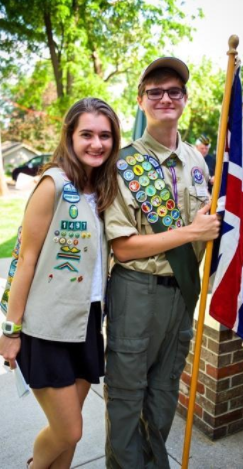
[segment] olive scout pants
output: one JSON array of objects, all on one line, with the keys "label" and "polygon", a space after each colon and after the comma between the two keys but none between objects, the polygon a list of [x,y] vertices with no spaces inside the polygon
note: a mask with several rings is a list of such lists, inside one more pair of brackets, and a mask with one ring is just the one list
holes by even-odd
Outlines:
[{"label": "olive scout pants", "polygon": [[179,288],[175,286],[165,286],[158,283],[158,276],[132,271],[116,265],[112,272],[109,288],[109,309],[107,333],[107,370],[105,378],[105,397],[107,406],[106,425],[107,429],[106,452],[106,468],[111,469],[150,469],[154,468],[169,469],[169,463],[165,443],[169,433],[177,406],[179,385],[179,379],[185,365],[185,359],[188,353],[190,340],[192,336],[191,322],[182,297]]}]

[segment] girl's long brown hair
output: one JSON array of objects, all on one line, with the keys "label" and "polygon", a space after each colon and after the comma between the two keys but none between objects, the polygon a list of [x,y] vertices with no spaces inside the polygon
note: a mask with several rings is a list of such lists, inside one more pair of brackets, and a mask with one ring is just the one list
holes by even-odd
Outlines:
[{"label": "girl's long brown hair", "polygon": [[116,163],[120,145],[120,127],[118,117],[111,107],[105,102],[96,98],[84,98],[76,103],[70,108],[65,117],[62,129],[60,142],[55,151],[51,162],[44,166],[42,173],[48,169],[54,167],[61,167],[77,189],[83,191],[87,181],[87,177],[82,164],[78,159],[73,149],[72,136],[78,124],[79,118],[83,113],[87,113],[102,114],[108,118],[111,124],[113,143],[112,151],[108,159],[99,167],[93,170],[91,182],[95,189],[97,196],[97,209],[100,216],[102,217],[105,210],[110,206],[117,194],[118,188]]}]

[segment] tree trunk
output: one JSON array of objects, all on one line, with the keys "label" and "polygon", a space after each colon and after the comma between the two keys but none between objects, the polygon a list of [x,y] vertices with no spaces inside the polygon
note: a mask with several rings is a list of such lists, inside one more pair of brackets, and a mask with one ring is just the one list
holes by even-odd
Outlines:
[{"label": "tree trunk", "polygon": [[44,13],[44,20],[48,41],[48,45],[50,53],[53,68],[56,84],[57,90],[57,94],[59,98],[64,96],[63,80],[63,76],[61,68],[61,50],[58,55],[57,53],[53,36],[52,30],[52,26],[50,14],[47,10]]}]

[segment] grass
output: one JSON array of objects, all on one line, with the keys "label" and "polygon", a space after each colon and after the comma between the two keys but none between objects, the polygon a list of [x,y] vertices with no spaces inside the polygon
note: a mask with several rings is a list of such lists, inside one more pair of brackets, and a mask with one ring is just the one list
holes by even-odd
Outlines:
[{"label": "grass", "polygon": [[17,231],[22,221],[24,210],[26,204],[26,200],[21,198],[12,199],[8,198],[4,199],[0,199],[0,258],[11,257],[12,251],[14,247],[17,235]]}]

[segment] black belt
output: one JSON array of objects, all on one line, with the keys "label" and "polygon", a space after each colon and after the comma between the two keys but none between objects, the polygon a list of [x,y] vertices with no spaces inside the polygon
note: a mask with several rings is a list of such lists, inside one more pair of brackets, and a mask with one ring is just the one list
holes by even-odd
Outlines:
[{"label": "black belt", "polygon": [[157,276],[157,283],[158,285],[162,285],[168,287],[179,287],[179,286],[175,277],[171,276]]}]

